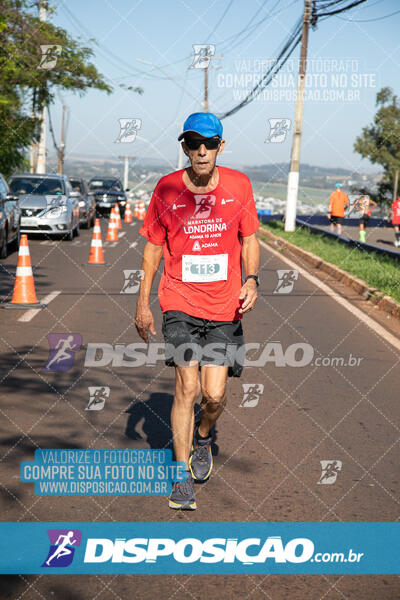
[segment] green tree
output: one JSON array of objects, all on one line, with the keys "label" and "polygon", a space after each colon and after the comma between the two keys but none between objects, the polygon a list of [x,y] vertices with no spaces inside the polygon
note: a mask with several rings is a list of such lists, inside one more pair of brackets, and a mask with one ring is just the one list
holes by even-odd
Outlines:
[{"label": "green tree", "polygon": [[[40,120],[38,116],[43,107],[49,105],[53,100],[57,89],[73,91],[83,95],[90,87],[110,93],[114,90],[90,61],[94,53],[92,49],[75,40],[63,29],[54,25],[49,21],[41,22],[38,15],[38,1],[34,2],[27,0],[0,0],[0,172],[7,176],[14,170],[26,165],[26,152],[31,142],[38,141],[40,129]],[[43,68],[41,45],[62,47],[54,68]],[[139,93],[144,92],[139,88],[128,88]]]},{"label": "green tree", "polygon": [[382,180],[378,187],[378,199],[382,202],[389,202],[393,194],[397,194],[397,183],[400,170],[400,105],[397,97],[389,87],[384,87],[378,93],[376,99],[377,110],[372,124],[363,128],[362,133],[356,140],[353,149],[364,158],[368,158],[372,163],[381,165],[384,171]]}]

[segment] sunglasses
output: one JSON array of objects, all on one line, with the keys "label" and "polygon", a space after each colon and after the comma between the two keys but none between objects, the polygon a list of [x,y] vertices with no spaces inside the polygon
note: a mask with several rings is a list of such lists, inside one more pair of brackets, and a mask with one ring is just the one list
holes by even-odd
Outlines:
[{"label": "sunglasses", "polygon": [[184,138],[184,142],[189,150],[198,150],[203,143],[207,150],[213,150],[217,149],[220,144],[221,140],[218,136],[217,138],[206,138],[202,139],[188,138]]}]

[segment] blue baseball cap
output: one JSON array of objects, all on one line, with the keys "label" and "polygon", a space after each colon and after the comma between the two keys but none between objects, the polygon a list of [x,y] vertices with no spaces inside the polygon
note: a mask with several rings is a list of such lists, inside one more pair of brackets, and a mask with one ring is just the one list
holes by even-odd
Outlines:
[{"label": "blue baseball cap", "polygon": [[192,132],[198,133],[204,137],[210,137],[219,136],[222,140],[223,127],[221,121],[212,113],[199,112],[189,115],[189,116],[184,123],[183,131],[178,138],[179,142],[184,137],[185,133]]},{"label": "blue baseball cap", "polygon": [[336,183],[335,186],[336,188],[340,188],[344,186],[340,183]]}]

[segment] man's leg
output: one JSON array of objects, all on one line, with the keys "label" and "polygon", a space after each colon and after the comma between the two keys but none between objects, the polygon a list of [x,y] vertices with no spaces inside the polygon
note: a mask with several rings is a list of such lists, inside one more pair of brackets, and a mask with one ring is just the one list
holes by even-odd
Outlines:
[{"label": "man's leg", "polygon": [[183,481],[175,482],[169,499],[169,507],[173,509],[192,510],[196,509],[196,505],[192,477],[189,466],[189,457],[192,445],[194,422],[194,404],[199,394],[200,390],[198,371],[198,363],[196,362],[187,366],[175,366],[176,381],[175,395],[171,413],[171,421],[172,427],[174,448],[177,461],[182,461],[186,463],[186,479]]},{"label": "man's leg", "polygon": [[360,234],[359,238],[362,243],[366,242],[366,221],[362,220],[364,221],[360,222]]},{"label": "man's leg", "polygon": [[228,371],[228,366],[214,366],[210,365],[201,367],[201,387],[202,397],[201,404],[202,412],[201,419],[198,430],[201,437],[207,437],[211,428],[215,423],[225,407],[226,403],[226,386]]},{"label": "man's leg", "polygon": [[175,366],[176,379],[175,394],[171,414],[171,421],[175,454],[177,461],[184,461],[189,469],[188,462],[192,443],[194,424],[194,405],[200,393],[200,387],[198,371],[198,363],[196,362],[190,366]]},{"label": "man's leg", "polygon": [[190,467],[193,477],[198,481],[205,481],[210,476],[213,466],[213,461],[211,448],[212,440],[210,434],[210,430],[224,409],[226,402],[226,383],[228,371],[228,366],[215,366],[207,365],[201,367],[202,412],[201,419],[198,427],[195,428],[193,439],[193,451],[190,458]]}]

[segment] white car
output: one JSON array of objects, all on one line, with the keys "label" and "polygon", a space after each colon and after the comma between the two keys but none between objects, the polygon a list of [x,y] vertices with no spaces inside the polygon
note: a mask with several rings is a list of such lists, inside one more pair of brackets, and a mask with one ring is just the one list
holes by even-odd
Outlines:
[{"label": "white car", "polygon": [[11,193],[18,196],[21,213],[21,233],[40,233],[61,236],[69,240],[73,240],[74,234],[79,236],[79,221],[80,217],[79,200],[80,196],[79,192],[73,191],[67,177],[63,175],[43,174],[23,174],[10,177],[9,184]]}]

